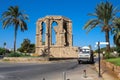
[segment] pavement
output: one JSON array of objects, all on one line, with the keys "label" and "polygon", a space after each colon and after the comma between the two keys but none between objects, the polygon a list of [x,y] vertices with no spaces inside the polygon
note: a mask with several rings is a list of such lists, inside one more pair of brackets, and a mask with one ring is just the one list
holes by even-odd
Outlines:
[{"label": "pavement", "polygon": [[[94,65],[83,64],[83,65],[87,65],[82,68],[85,70],[82,71],[78,69],[80,68],[76,68],[76,70],[74,71],[69,71],[66,73],[67,77],[66,80],[105,80],[101,77],[98,77],[98,74],[96,70]],[[82,65],[81,63],[80,65]],[[85,72],[86,70],[86,74]]]},{"label": "pavement", "polygon": [[83,70],[82,75],[81,72],[78,67],[78,71],[77,69],[74,71],[68,71],[65,73],[63,73],[63,75],[66,74],[65,78],[67,78],[62,80],[119,80],[116,75],[107,68],[104,67],[106,66],[102,66],[101,69],[101,77],[98,76],[98,63],[93,64],[95,65],[89,66],[91,65],[87,66],[90,68],[84,68],[86,71],[86,76]]}]

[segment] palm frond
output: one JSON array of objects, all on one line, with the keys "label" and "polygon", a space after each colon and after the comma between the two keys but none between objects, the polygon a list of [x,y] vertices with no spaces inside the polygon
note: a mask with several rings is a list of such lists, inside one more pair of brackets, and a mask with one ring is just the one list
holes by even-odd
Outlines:
[{"label": "palm frond", "polygon": [[23,31],[23,32],[28,29],[27,26],[26,22],[23,20],[19,20],[19,23],[21,31]]},{"label": "palm frond", "polygon": [[113,8],[113,13],[115,16],[115,14],[120,12],[120,9],[119,11],[118,7],[119,6]]},{"label": "palm frond", "polygon": [[8,27],[10,25],[14,25],[16,28],[17,30],[19,25],[21,29],[21,31],[27,30],[27,25],[25,21],[25,20],[29,20],[28,15],[24,14],[19,10],[18,6],[13,6],[15,7],[11,6],[10,6],[7,11],[6,11],[2,14],[3,28]]},{"label": "palm frond", "polygon": [[24,20],[28,20],[29,22],[29,16],[26,14],[21,14],[21,16]]},{"label": "palm frond", "polygon": [[8,18],[8,19],[3,20],[2,25],[4,29],[12,24],[11,19],[12,18]]},{"label": "palm frond", "polygon": [[108,24],[110,20],[111,20],[113,16],[112,17],[113,13],[113,5],[109,2],[103,3],[103,2],[99,4],[98,4],[96,8],[96,14],[97,14],[99,19],[103,21],[104,21],[105,24]]},{"label": "palm frond", "polygon": [[97,18],[97,14],[95,13],[88,13],[88,16],[96,16]]},{"label": "palm frond", "polygon": [[116,35],[116,39],[118,39],[120,35],[120,33],[119,31]]},{"label": "palm frond", "polygon": [[85,24],[86,25],[82,28],[84,29],[88,32],[87,33],[97,26],[100,22],[98,21],[100,20],[94,19],[90,20]]},{"label": "palm frond", "polygon": [[88,21],[83,28],[83,29],[87,29],[89,26],[99,22],[97,19],[92,19]]}]

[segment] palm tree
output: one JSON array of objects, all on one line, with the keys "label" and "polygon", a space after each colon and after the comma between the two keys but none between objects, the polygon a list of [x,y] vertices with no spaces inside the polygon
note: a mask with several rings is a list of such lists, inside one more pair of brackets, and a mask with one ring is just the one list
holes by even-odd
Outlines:
[{"label": "palm tree", "polygon": [[6,42],[3,43],[5,44],[3,44],[5,49],[6,49]]},{"label": "palm tree", "polygon": [[109,34],[110,30],[111,32],[112,26],[110,26],[114,23],[111,21],[113,21],[115,17],[117,12],[118,12],[117,8],[114,8],[112,4],[110,2],[106,1],[107,2],[102,2],[96,6],[95,11],[95,13],[91,14],[88,15],[92,16],[96,17],[95,18],[88,21],[83,28],[86,30],[88,31],[86,32],[88,32],[94,28],[98,26],[100,26],[103,33],[104,31],[105,33],[106,42],[109,42],[109,45],[105,45],[107,46],[106,50],[109,51],[110,51],[110,47]]},{"label": "palm tree", "polygon": [[2,25],[4,29],[8,27],[9,26],[13,25],[14,27],[14,53],[16,50],[16,41],[17,31],[20,26],[21,31],[25,32],[23,31],[27,30],[27,25],[25,21],[26,20],[28,20],[28,16],[25,14],[24,14],[20,11],[18,6],[10,6],[7,11],[5,11],[2,15]]},{"label": "palm tree", "polygon": [[114,35],[113,37],[114,43],[117,45],[115,46],[119,46],[120,48],[120,18],[116,18],[114,21],[114,25],[115,24],[113,29],[112,32]]}]

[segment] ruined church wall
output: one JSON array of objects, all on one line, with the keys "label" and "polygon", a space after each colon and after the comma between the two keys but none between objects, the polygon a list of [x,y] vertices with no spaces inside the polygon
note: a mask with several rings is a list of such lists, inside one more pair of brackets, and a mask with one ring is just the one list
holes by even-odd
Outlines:
[{"label": "ruined church wall", "polygon": [[[73,41],[72,36],[73,38],[72,33],[72,21],[69,19],[62,16],[46,16],[46,17],[39,19],[36,24],[36,53],[40,55],[44,52],[41,51],[44,51],[47,47],[48,49],[48,43],[50,48],[50,53],[51,57],[66,58],[72,58],[77,57],[77,50],[78,52],[77,48],[78,49],[77,47],[73,47],[72,45]],[[56,38],[56,42],[53,46],[52,41],[52,24],[54,21],[57,22],[58,25],[54,27],[54,29],[56,33],[55,38]],[[45,40],[45,45],[42,44],[42,35],[44,34],[41,34],[42,32],[41,33],[42,29],[42,23],[43,21],[46,25]],[[50,37],[49,39],[48,37],[48,33]]]}]

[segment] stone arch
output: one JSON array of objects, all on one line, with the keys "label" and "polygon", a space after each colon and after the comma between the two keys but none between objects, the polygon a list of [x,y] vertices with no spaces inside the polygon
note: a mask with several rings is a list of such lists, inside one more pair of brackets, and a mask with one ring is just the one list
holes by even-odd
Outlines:
[{"label": "stone arch", "polygon": [[59,26],[58,25],[57,21],[52,21],[51,26],[51,39],[52,45],[55,45],[57,41],[56,38],[57,35],[56,34],[57,32],[55,27]]},{"label": "stone arch", "polygon": [[[58,56],[62,56],[61,53],[62,52],[68,53],[67,48],[68,50],[71,46],[72,48],[72,21],[68,18],[61,16],[46,16],[40,19],[38,19],[36,27],[36,53],[41,54],[42,52],[41,50],[47,49],[49,54],[53,56],[56,56],[57,54],[57,57],[59,53],[60,55]],[[53,42],[52,37],[53,36],[54,36],[53,38],[57,41]],[[45,45],[42,45],[42,42],[45,41]],[[54,43],[55,45],[55,46],[51,44]],[[54,35],[51,33],[54,32]],[[55,23],[56,25],[53,24]],[[43,36],[45,37],[42,37]]]}]

